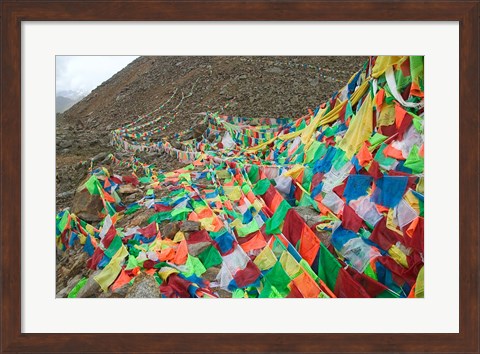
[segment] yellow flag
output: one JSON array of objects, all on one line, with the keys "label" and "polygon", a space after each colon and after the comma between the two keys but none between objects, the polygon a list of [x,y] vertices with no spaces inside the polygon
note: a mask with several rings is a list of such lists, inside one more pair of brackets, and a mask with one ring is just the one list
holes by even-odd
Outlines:
[{"label": "yellow flag", "polygon": [[214,217],[204,218],[200,219],[199,221],[201,224],[202,228],[206,229],[208,231],[214,231],[215,229],[215,225],[213,224],[215,216]]},{"label": "yellow flag", "polygon": [[411,190],[407,190],[409,191],[404,195],[404,197],[407,202],[417,213],[418,214],[420,214],[420,208],[418,199],[415,196]]},{"label": "yellow flag", "polygon": [[185,239],[185,236],[183,232],[182,231],[178,231],[175,235],[173,241],[173,242],[177,243],[180,242]]},{"label": "yellow flag", "polygon": [[420,177],[419,180],[419,182],[417,184],[416,191],[419,193],[424,194],[424,177]]},{"label": "yellow flag", "polygon": [[299,264],[288,251],[283,251],[279,261],[287,274],[292,279],[296,278],[301,272],[302,274],[302,270]]},{"label": "yellow flag", "polygon": [[310,123],[308,126],[301,130],[302,131],[301,140],[303,144],[308,144],[313,134],[316,130],[322,118],[325,111],[325,109],[320,109],[317,113],[315,117]]},{"label": "yellow flag", "polygon": [[223,186],[224,190],[229,200],[234,201],[238,201],[241,197],[241,190],[239,186]]},{"label": "yellow flag", "polygon": [[122,268],[121,268],[120,264],[125,257],[129,254],[127,250],[123,244],[115,254],[111,260],[99,274],[94,277],[94,279],[100,286],[105,293],[108,289],[108,288],[115,280],[119,274]]},{"label": "yellow flag", "polygon": [[380,112],[379,116],[377,120],[377,127],[383,126],[387,126],[392,125],[395,121],[395,107],[392,103],[391,105],[384,104],[381,109]]},{"label": "yellow flag", "polygon": [[368,94],[360,109],[356,117],[353,118],[347,131],[341,142],[339,144],[339,148],[345,151],[348,159],[351,159],[355,153],[359,150],[363,143],[370,138],[373,130],[373,109],[372,104],[373,100]]},{"label": "yellow flag", "polygon": [[255,259],[254,262],[261,270],[266,270],[272,268],[275,264],[277,260],[272,250],[267,245]]},{"label": "yellow flag", "polygon": [[372,76],[373,78],[377,78],[383,74],[387,69],[389,67],[395,64],[397,64],[402,62],[408,57],[396,56],[378,56],[376,60],[375,64],[372,70]]},{"label": "yellow flag", "polygon": [[260,201],[257,198],[252,205],[257,211],[260,211],[262,209],[262,205]]},{"label": "yellow flag", "polygon": [[[326,109],[319,110],[314,118],[307,127],[291,133],[281,136],[274,137],[258,145],[245,150],[248,153],[257,151],[267,146],[278,139],[283,141],[288,140],[301,135],[301,140],[305,145],[306,150],[312,142],[312,136],[319,126],[333,122],[339,118],[339,114],[348,101],[346,100],[342,102],[338,102],[332,110],[325,114]],[[350,99],[351,104],[355,105],[368,89],[370,81],[366,80],[357,88]]]},{"label": "yellow flag", "polygon": [[397,233],[398,234],[403,237],[403,233],[399,230],[397,229],[397,225],[394,219],[394,209],[390,208],[387,215],[387,222],[386,224],[387,228]]},{"label": "yellow flag", "polygon": [[392,246],[388,251],[389,255],[399,264],[406,268],[408,268],[408,264],[406,256],[396,245],[392,245]]},{"label": "yellow flag", "polygon": [[278,136],[278,139],[283,141],[288,140],[289,140],[298,136],[303,133],[303,129],[302,129],[290,133]]},{"label": "yellow flag", "polygon": [[424,296],[424,267],[422,267],[418,274],[415,287],[415,297],[418,298],[423,298]]},{"label": "yellow flag", "polygon": [[162,267],[158,272],[158,273],[162,280],[166,281],[169,275],[179,273],[179,271],[173,268],[167,267]]},{"label": "yellow flag", "polygon": [[294,179],[298,177],[304,169],[304,166],[302,165],[295,165],[295,166],[291,168],[291,169],[284,173],[284,176],[291,177]]}]

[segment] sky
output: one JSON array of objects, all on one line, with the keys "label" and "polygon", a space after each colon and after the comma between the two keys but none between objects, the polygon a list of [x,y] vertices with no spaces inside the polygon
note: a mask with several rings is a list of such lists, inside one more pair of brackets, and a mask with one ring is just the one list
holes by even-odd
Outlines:
[{"label": "sky", "polygon": [[139,56],[56,56],[56,92],[66,91],[70,90],[75,91],[80,91],[88,93],[102,83],[108,79]]}]

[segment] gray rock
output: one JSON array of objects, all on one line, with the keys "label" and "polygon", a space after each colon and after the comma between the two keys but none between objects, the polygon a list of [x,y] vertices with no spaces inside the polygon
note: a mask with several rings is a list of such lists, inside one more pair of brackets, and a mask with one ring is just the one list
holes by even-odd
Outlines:
[{"label": "gray rock", "polygon": [[185,232],[192,232],[199,231],[201,227],[201,223],[196,221],[192,221],[186,220],[184,221],[183,221],[180,227],[180,231]]},{"label": "gray rock", "polygon": [[320,85],[319,79],[318,78],[314,79],[312,79],[308,78],[308,80],[309,84],[313,87],[316,87]]},{"label": "gray rock", "polygon": [[66,198],[70,197],[74,195],[74,191],[72,190],[73,191],[68,191],[57,194],[57,198]]},{"label": "gray rock", "polygon": [[129,289],[131,288],[131,285],[127,283],[119,288],[118,288],[113,291],[109,290],[105,292],[101,292],[99,296],[97,297],[102,298],[125,298]]},{"label": "gray rock", "polygon": [[205,124],[200,124],[196,126],[195,127],[193,131],[193,137],[197,137],[202,135],[205,131],[207,129],[207,125]]},{"label": "gray rock", "polygon": [[72,211],[75,214],[81,219],[90,223],[93,222],[97,222],[101,220],[100,213],[103,208],[103,203],[101,197],[98,195],[91,195],[83,184],[76,192],[73,200]]},{"label": "gray rock", "polygon": [[67,294],[72,290],[67,287],[65,287],[56,294],[56,298],[65,298],[69,295]]},{"label": "gray rock", "polygon": [[277,67],[272,67],[265,70],[265,71],[270,73],[279,74],[283,72],[283,70],[281,68]]},{"label": "gray rock", "polygon": [[73,276],[81,273],[84,268],[86,263],[88,259],[88,255],[84,252],[83,252],[78,249],[73,251],[74,253],[70,255],[70,258],[73,259],[70,266],[69,267],[69,271],[68,273],[69,277],[73,277]]},{"label": "gray rock", "polygon": [[133,214],[131,215],[133,218],[130,222],[128,226],[129,227],[141,226],[145,226],[147,224],[148,220],[151,216],[155,214],[155,210],[152,208],[144,210],[142,210],[137,212],[137,214]]},{"label": "gray rock", "polygon": [[62,140],[64,141],[60,141],[58,145],[62,148],[68,148],[72,146],[73,144],[71,140]]},{"label": "gray rock", "polygon": [[199,242],[197,243],[191,244],[187,244],[189,254],[196,257],[197,256],[212,244],[208,243],[210,242]]},{"label": "gray rock", "polygon": [[131,184],[123,184],[122,186],[121,184],[117,192],[120,194],[125,195],[129,195],[140,191],[140,190]]},{"label": "gray rock", "polygon": [[298,206],[300,207],[295,207],[293,208],[302,218],[309,227],[311,227],[321,221],[320,215],[317,211],[310,207],[306,206]]},{"label": "gray rock", "polygon": [[176,233],[180,230],[179,226],[177,222],[172,223],[162,224],[159,227],[160,232],[163,238],[173,239]]},{"label": "gray rock", "polygon": [[134,202],[140,199],[142,197],[135,193],[134,193],[125,197],[123,201],[129,204]]},{"label": "gray rock", "polygon": [[216,281],[216,279],[221,269],[221,267],[219,266],[215,266],[208,268],[204,274],[202,276],[204,279],[210,282],[212,282]]},{"label": "gray rock", "polygon": [[80,274],[79,274],[67,281],[67,286],[63,288],[60,292],[57,293],[56,297],[59,298],[63,298],[67,297],[70,292],[81,279],[82,279],[82,275]]},{"label": "gray rock", "polygon": [[159,286],[153,276],[142,273],[136,277],[133,285],[128,291],[126,295],[127,298],[160,298],[160,293]]},{"label": "gray rock", "polygon": [[103,152],[99,153],[92,158],[93,162],[99,161],[105,159],[107,156],[108,158],[109,153],[107,152]]},{"label": "gray rock", "polygon": [[77,298],[88,298],[97,297],[100,295],[101,289],[99,285],[94,278],[97,275],[102,271],[98,270],[91,274],[86,283],[79,291],[77,295]]},{"label": "gray rock", "polygon": [[126,297],[126,296],[128,292],[132,286],[128,283],[114,290],[112,293],[117,295],[120,297]]},{"label": "gray rock", "polygon": [[70,290],[83,278],[82,274],[77,274],[76,276],[70,279],[67,283],[67,287],[71,288],[70,289]]}]

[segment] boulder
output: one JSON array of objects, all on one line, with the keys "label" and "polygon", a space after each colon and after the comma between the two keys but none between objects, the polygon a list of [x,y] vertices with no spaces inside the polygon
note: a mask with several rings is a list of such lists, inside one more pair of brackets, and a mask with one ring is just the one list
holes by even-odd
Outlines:
[{"label": "boulder", "polygon": [[201,223],[196,221],[192,221],[186,220],[182,222],[180,227],[180,231],[185,232],[192,232],[199,231],[201,228]]},{"label": "boulder", "polygon": [[132,287],[128,291],[126,295],[127,298],[160,298],[160,291],[159,286],[153,276],[142,273],[136,277]]},{"label": "boulder", "polygon": [[104,292],[103,292],[97,297],[102,298],[125,298],[129,289],[131,288],[131,285],[128,283],[118,288],[113,291],[109,289],[108,291]]},{"label": "boulder", "polygon": [[163,238],[173,239],[174,238],[176,233],[180,230],[179,223],[177,222],[173,222],[175,223],[171,223],[161,224],[159,227],[160,232]]},{"label": "boulder", "polygon": [[215,267],[211,267],[202,275],[203,279],[204,279],[211,283],[210,288],[213,292],[217,294],[218,297],[223,298],[231,298],[232,294],[229,292],[225,290],[218,287],[217,278],[221,269],[220,265]]},{"label": "boulder", "polygon": [[207,128],[207,125],[205,124],[200,124],[196,126],[195,126],[193,130],[193,138],[196,138],[201,137]]},{"label": "boulder", "polygon": [[114,294],[118,296],[119,297],[126,297],[127,294],[129,290],[132,286],[128,283],[118,288],[111,292]]},{"label": "boulder", "polygon": [[188,253],[192,256],[197,256],[212,244],[209,242],[197,242],[199,243],[187,244],[188,249]]},{"label": "boulder", "polygon": [[100,221],[102,218],[100,214],[103,208],[103,201],[99,195],[91,195],[87,189],[83,186],[75,193],[73,201],[72,209],[72,213],[73,213],[83,220],[90,223]]},{"label": "boulder", "polygon": [[127,196],[123,199],[124,202],[128,204],[135,202],[140,199],[141,199],[141,195],[136,193],[134,193]]},{"label": "boulder", "polygon": [[221,267],[219,266],[213,266],[209,268],[208,268],[204,274],[201,277],[210,282],[215,282],[218,275],[221,269]]},{"label": "boulder", "polygon": [[138,213],[138,215],[134,215],[136,216],[129,222],[128,227],[133,227],[138,226],[143,227],[141,226],[146,226],[148,220],[155,212],[153,208],[149,209],[147,209]]},{"label": "boulder", "polygon": [[94,162],[103,160],[108,157],[109,153],[107,152],[101,152],[94,156],[91,160]]},{"label": "boulder", "polygon": [[127,195],[135,193],[139,191],[141,191],[140,190],[131,184],[121,184],[117,191],[119,193],[117,194]]},{"label": "boulder", "polygon": [[86,253],[77,249],[76,253],[72,256],[69,256],[72,260],[71,264],[69,268],[69,276],[71,277],[77,274],[81,273],[84,268],[86,263],[87,263],[88,257],[87,253]]},{"label": "boulder", "polygon": [[72,290],[67,287],[65,287],[56,294],[56,298],[65,298],[69,295],[67,294]]},{"label": "boulder", "polygon": [[58,145],[62,148],[67,148],[72,147],[73,144],[71,140],[62,140],[64,141],[60,141]]},{"label": "boulder", "polygon": [[99,297],[101,290],[100,286],[94,278],[97,275],[102,271],[98,270],[96,271],[90,275],[86,283],[79,291],[77,295],[77,298],[86,298]]},{"label": "boulder", "polygon": [[66,287],[65,287],[60,291],[57,293],[56,297],[59,298],[66,298],[70,292],[75,286],[82,278],[82,276],[81,274],[77,274],[77,275],[69,280],[68,281]]},{"label": "boulder", "polygon": [[57,198],[66,198],[70,197],[74,195],[74,191],[72,190],[73,191],[68,191],[57,194]]},{"label": "boulder", "polygon": [[68,281],[66,286],[70,288],[69,292],[83,277],[83,275],[81,274],[77,274],[77,275],[69,280]]}]

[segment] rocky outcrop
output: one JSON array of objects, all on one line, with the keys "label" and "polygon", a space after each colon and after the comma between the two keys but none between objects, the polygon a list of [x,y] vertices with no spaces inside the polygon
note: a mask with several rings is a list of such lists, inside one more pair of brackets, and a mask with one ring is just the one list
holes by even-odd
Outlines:
[{"label": "rocky outcrop", "polygon": [[89,193],[85,186],[81,186],[76,192],[73,201],[72,209],[72,213],[76,215],[81,219],[90,223],[99,221],[102,219],[101,212],[103,208],[103,201],[99,195],[93,195]]},{"label": "rocky outcrop", "polygon": [[153,276],[148,275],[142,273],[136,277],[133,285],[128,291],[126,295],[127,298],[160,298],[160,291],[159,286]]}]

